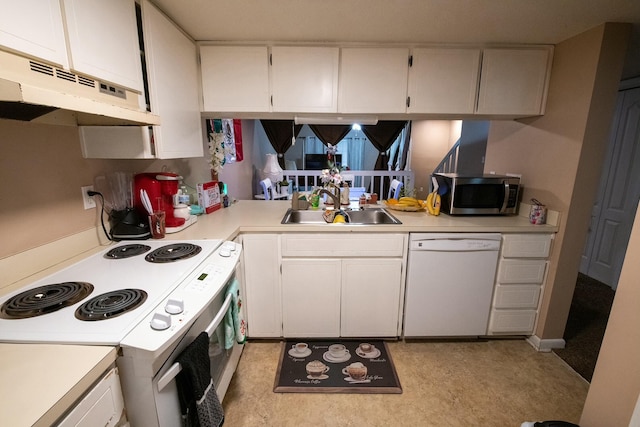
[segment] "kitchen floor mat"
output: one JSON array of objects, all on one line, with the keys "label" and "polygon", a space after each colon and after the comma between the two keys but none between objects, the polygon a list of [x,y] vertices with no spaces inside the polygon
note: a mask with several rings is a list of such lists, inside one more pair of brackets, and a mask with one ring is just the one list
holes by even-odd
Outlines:
[{"label": "kitchen floor mat", "polygon": [[403,391],[390,354],[385,341],[347,340],[319,341],[311,340],[288,340],[283,342],[273,392],[284,393],[368,393],[375,394],[392,393],[399,394]]}]

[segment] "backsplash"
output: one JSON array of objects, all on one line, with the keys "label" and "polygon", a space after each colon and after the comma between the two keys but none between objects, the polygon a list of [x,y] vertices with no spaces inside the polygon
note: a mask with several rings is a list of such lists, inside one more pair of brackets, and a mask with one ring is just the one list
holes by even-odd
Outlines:
[{"label": "backsplash", "polygon": [[157,171],[165,167],[169,170],[178,170],[190,183],[210,179],[210,173],[207,163],[203,158],[166,160],[106,160],[84,159],[81,154],[77,126],[57,126],[7,120],[0,120],[0,177],[2,181],[0,192],[0,235],[4,244],[0,248],[0,259],[94,228],[99,225],[99,209],[84,210],[80,186],[93,185],[94,177],[117,171],[132,172]]}]

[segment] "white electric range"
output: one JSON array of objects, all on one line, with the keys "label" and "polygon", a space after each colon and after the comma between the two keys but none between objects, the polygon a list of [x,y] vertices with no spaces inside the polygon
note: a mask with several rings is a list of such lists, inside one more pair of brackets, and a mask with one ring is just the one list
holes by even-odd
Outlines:
[{"label": "white electric range", "polygon": [[[121,346],[121,351],[117,363],[120,373],[126,408],[133,425],[150,426],[172,425],[179,417],[179,402],[174,385],[167,387],[179,370],[174,369],[169,377],[166,373],[179,353],[203,330],[210,335],[211,355],[211,373],[216,383],[216,390],[222,399],[241,353],[241,344],[226,350],[222,321],[229,310],[231,299],[226,291],[236,278],[242,245],[220,240],[149,240],[116,242],[102,251],[0,298],[0,342],[48,343]],[[158,381],[162,378],[163,390],[159,390]],[[157,417],[149,416],[155,410]]]}]

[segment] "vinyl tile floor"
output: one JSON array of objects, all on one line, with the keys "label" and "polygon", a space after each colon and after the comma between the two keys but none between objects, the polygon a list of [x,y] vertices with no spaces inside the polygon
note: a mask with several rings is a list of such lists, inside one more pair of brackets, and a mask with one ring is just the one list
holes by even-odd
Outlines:
[{"label": "vinyl tile floor", "polygon": [[520,426],[523,421],[559,420],[578,423],[590,384],[552,352],[538,352],[524,340],[497,339],[473,341],[391,341],[387,343],[403,390],[403,394],[330,394],[308,393],[274,393],[273,389],[281,346],[280,342],[251,341],[246,344],[240,363],[223,402],[226,427],[245,426],[361,426],[365,427],[384,426]]}]

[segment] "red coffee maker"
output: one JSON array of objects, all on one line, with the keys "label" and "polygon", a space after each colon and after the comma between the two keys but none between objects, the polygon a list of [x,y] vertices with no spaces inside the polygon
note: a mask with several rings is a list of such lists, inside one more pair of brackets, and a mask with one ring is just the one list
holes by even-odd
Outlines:
[{"label": "red coffee maker", "polygon": [[134,178],[134,204],[137,211],[142,215],[147,216],[148,214],[140,199],[140,190],[144,189],[147,193],[151,202],[154,211],[165,211],[165,221],[166,227],[177,227],[182,226],[185,222],[185,218],[178,218],[174,216],[174,197],[177,193],[182,177],[176,174],[167,172],[158,172],[156,173],[146,173],[136,174]]}]

